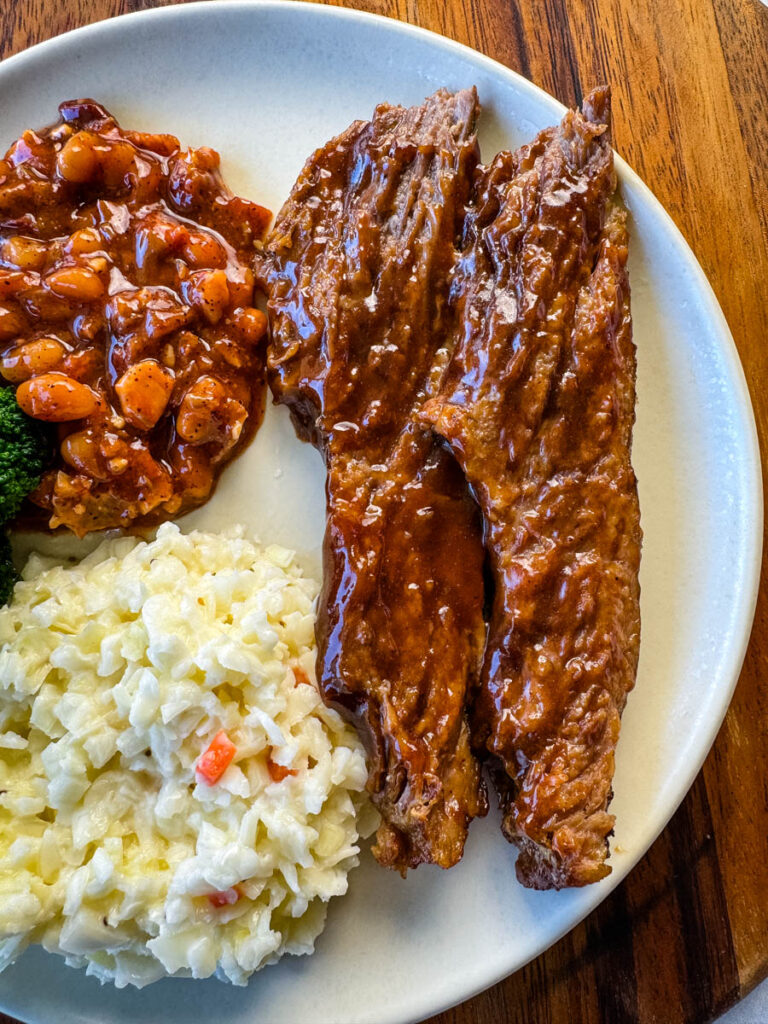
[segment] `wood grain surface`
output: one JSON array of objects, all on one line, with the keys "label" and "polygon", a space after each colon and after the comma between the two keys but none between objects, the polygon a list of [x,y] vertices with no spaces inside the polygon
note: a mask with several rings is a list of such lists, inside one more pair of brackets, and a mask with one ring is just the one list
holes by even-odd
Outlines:
[{"label": "wood grain surface", "polygon": [[[709,277],[732,330],[750,386],[763,452],[768,432],[768,9],[757,0],[346,0],[347,5],[421,25],[469,45],[516,70],[567,104],[578,104],[584,91],[602,80],[613,85],[616,148],[641,175],[676,221]],[[768,974],[768,595],[763,584],[750,644],[734,700],[706,764],[670,825],[631,875],[587,920],[525,969],[466,1003],[431,1019],[430,1024],[702,1024],[715,1018]],[[71,28],[125,12],[163,5],[149,0],[0,0],[0,56],[5,57]]]}]

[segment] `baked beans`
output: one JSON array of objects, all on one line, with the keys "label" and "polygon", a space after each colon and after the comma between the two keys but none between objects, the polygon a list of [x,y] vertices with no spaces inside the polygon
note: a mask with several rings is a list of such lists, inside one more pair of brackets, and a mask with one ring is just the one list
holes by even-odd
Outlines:
[{"label": "baked beans", "polygon": [[80,536],[94,529],[152,523],[174,516],[208,499],[220,469],[253,434],[263,411],[265,315],[254,307],[254,279],[248,263],[270,220],[269,210],[231,194],[221,178],[219,155],[210,148],[183,150],[175,136],[123,130],[104,108],[89,99],[62,103],[58,123],[39,131],[26,130],[0,161],[0,373],[28,415],[57,425],[59,456],[31,498],[48,513],[49,527],[66,526]]}]

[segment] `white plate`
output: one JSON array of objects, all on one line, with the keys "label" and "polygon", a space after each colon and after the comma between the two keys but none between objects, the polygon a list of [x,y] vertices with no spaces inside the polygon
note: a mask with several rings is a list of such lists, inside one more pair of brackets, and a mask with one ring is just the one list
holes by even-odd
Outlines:
[{"label": "white plate", "polygon": [[[619,163],[624,195],[632,216],[631,278],[638,359],[638,412],[634,451],[645,537],[641,577],[643,628],[639,678],[625,715],[617,761],[612,875],[598,886],[557,893],[527,892],[515,882],[513,849],[502,840],[494,813],[472,827],[464,861],[449,873],[422,867],[405,881],[375,865],[369,854],[351,877],[350,894],[331,905],[327,927],[312,958],[288,958],[256,975],[245,990],[214,982],[164,981],[140,992],[104,987],[39,950],[29,952],[0,978],[0,1004],[6,1011],[40,1024],[187,1023],[194,1020],[280,1024],[383,1024],[416,1020],[470,996],[516,969],[550,945],[604,899],[649,847],[683,797],[708,751],[727,707],[743,658],[754,608],[760,559],[761,491],[756,433],[743,373],[724,318],[697,262],[665,212],[632,172]],[[484,106],[480,139],[487,159],[499,148],[515,146],[561,117],[561,105],[517,75],[466,48],[402,24],[340,9],[291,3],[218,3],[156,10],[92,26],[34,48],[0,65],[0,140],[7,145],[22,129],[54,121],[59,100],[87,95],[102,101],[126,126],[177,133],[186,144],[215,146],[223,155],[226,179],[234,189],[278,210],[307,155],[355,118],[367,118],[379,100],[414,104],[440,85],[457,88],[476,83]],[[271,409],[254,445],[228,470],[212,503],[191,518],[210,529],[238,519],[254,526],[266,538],[296,546],[316,566],[323,525],[323,475],[318,454],[296,441],[284,410]]]}]

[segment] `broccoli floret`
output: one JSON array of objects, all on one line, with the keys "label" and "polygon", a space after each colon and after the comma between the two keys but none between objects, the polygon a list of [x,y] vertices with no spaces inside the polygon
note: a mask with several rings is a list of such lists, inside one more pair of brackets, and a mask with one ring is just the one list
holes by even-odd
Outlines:
[{"label": "broccoli floret", "polygon": [[16,515],[24,499],[38,485],[42,473],[50,459],[51,441],[48,426],[28,417],[19,407],[12,388],[2,387],[0,391],[0,523],[6,523]]},{"label": "broccoli floret", "polygon": [[9,540],[5,532],[0,532],[0,606],[7,604],[10,599],[15,584],[19,578],[11,558],[11,548]]}]

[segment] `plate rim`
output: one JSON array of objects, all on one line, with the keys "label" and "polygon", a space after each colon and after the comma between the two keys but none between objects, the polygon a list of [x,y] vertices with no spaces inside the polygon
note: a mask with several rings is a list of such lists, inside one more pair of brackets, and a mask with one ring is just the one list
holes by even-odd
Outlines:
[{"label": "plate rim", "polygon": [[[748,647],[756,609],[762,562],[764,511],[761,453],[753,407],[745,373],[733,335],[714,291],[693,250],[662,203],[629,164],[613,150],[620,183],[627,182],[663,224],[666,236],[692,277],[692,287],[699,293],[704,311],[712,323],[726,372],[733,386],[734,410],[739,411],[738,429],[740,454],[745,490],[741,496],[744,576],[731,610],[737,627],[724,641],[722,684],[717,690],[716,708],[707,729],[702,729],[698,755],[678,778],[658,829],[652,829],[637,851],[601,883],[590,890],[593,896],[573,919],[534,948],[528,957],[503,970],[477,971],[461,976],[465,984],[447,983],[441,991],[441,998],[413,998],[408,1018],[397,1012],[382,1015],[380,1024],[401,1024],[443,1011],[470,999],[521,969],[556,943],[594,911],[632,871],[664,829],[685,798],[710,751],[733,698]],[[197,0],[122,14],[92,22],[42,41],[0,61],[0,93],[7,73],[39,58],[41,50],[47,55],[72,45],[72,39],[121,33],[126,22],[172,21],[180,16],[191,19],[203,15],[227,18],[231,12],[288,11],[300,19],[309,16],[338,22],[377,23],[386,31],[408,35],[449,55],[458,55],[496,77],[510,80],[517,90],[551,109],[553,118],[559,120],[568,107],[516,71],[472,47],[425,28],[384,15],[307,0],[218,0],[214,6],[207,0]],[[6,1002],[0,992],[0,1010]]]}]

